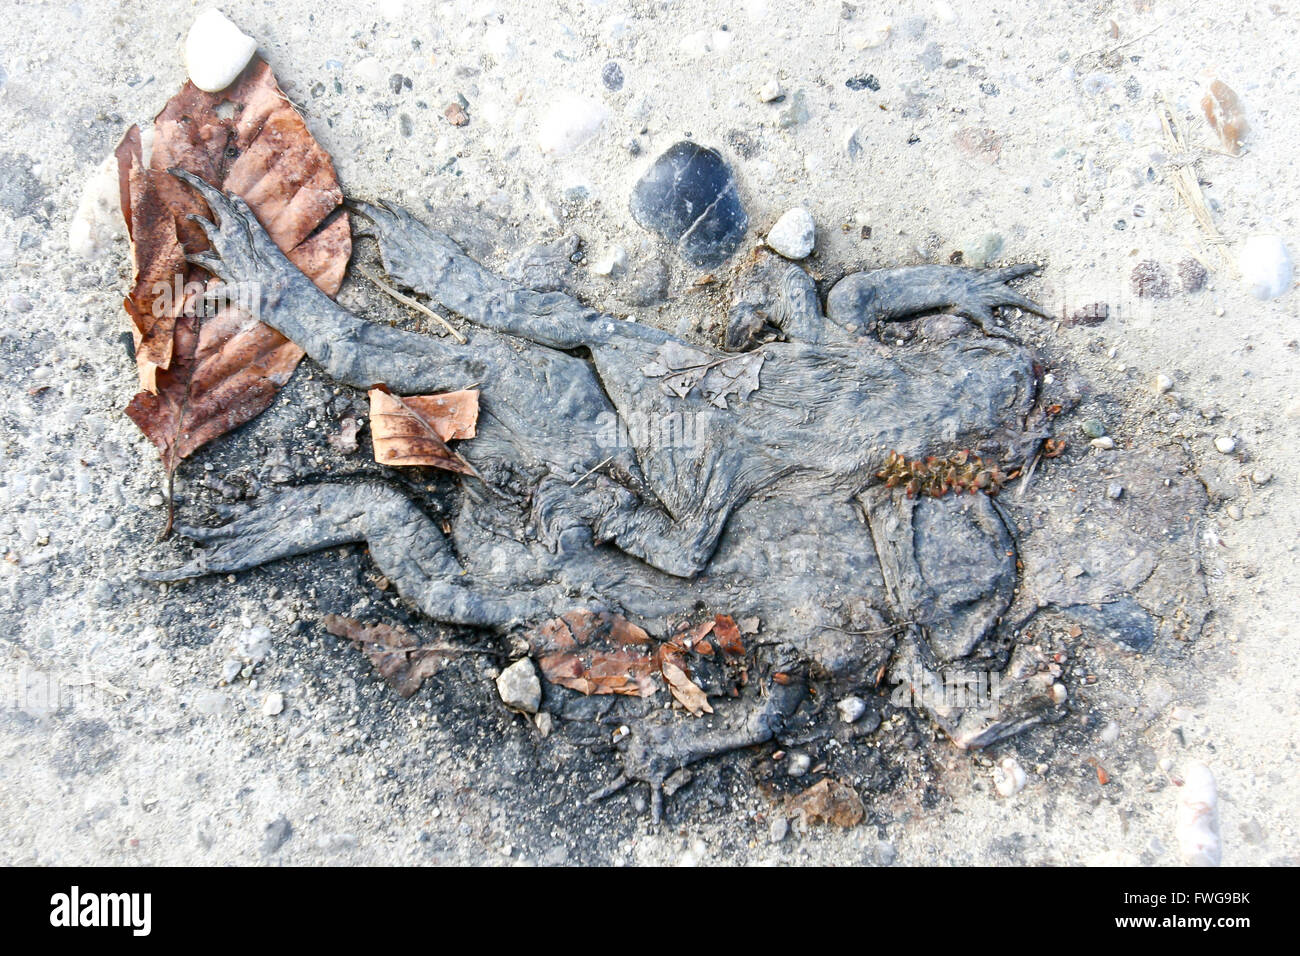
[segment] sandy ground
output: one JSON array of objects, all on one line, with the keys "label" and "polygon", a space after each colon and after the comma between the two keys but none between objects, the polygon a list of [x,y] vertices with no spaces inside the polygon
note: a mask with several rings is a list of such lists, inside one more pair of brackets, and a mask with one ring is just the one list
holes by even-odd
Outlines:
[{"label": "sandy ground", "polygon": [[[869,824],[846,831],[820,829],[769,844],[764,801],[728,774],[704,776],[670,825],[654,831],[622,798],[588,812],[573,799],[587,783],[494,698],[486,667],[471,663],[404,703],[312,623],[320,611],[391,601],[371,587],[361,558],[329,555],[163,593],[133,581],[134,569],[172,562],[181,546],[151,543],[161,519],[157,454],[120,411],[136,388],[119,304],[129,278],[125,240],[109,240],[87,261],[69,250],[69,228],[87,182],[130,122],[147,122],[184,80],[181,40],[199,6],[185,2],[6,3],[0,55],[0,357],[7,377],[0,479],[0,808],[4,863],[450,862],[1177,863],[1174,778],[1189,760],[1205,760],[1219,779],[1225,864],[1294,863],[1297,851],[1297,448],[1300,410],[1295,292],[1260,303],[1197,238],[1196,223],[1176,195],[1154,104],[1163,95],[1186,122],[1206,194],[1230,253],[1249,234],[1279,234],[1298,251],[1295,75],[1288,51],[1300,14],[1287,4],[1130,0],[1084,4],[903,4],[886,14],[893,29],[877,46],[872,5],[746,3],[540,2],[226,3],[222,9],[253,37],[335,161],[348,192],[430,210],[461,206],[482,217],[487,261],[500,267],[523,242],[577,233],[592,261],[621,244],[636,264],[660,254],[673,270],[669,303],[637,314],[668,327],[714,329],[726,298],[683,294],[698,275],[652,243],[626,212],[630,186],[649,158],[684,136],[721,148],[737,169],[756,244],[783,210],[804,204],[819,225],[813,271],[829,277],[863,266],[940,262],[992,231],[1005,241],[997,260],[1045,263],[1030,291],[1057,311],[1107,301],[1112,318],[1093,328],[1014,319],[1090,374],[1117,442],[1177,442],[1192,450],[1212,503],[1200,534],[1214,611],[1200,640],[1140,656],[1098,647],[1088,664],[1101,676],[1086,712],[981,757],[933,741],[924,800],[913,785],[869,801]],[[204,477],[320,446],[334,390],[306,365],[267,416],[196,457],[182,474],[182,495]],[[570,156],[548,159],[536,147],[539,118],[567,92],[602,102],[610,114],[596,137]],[[1253,128],[1243,157],[1224,156],[1199,114],[1200,80],[1209,69],[1240,93]],[[1173,270],[1192,253],[1214,268],[1203,292],[1136,301],[1129,274],[1144,259]],[[988,763],[1013,752],[1031,773],[1017,797],[996,796]],[[578,270],[577,286],[595,302],[612,302],[624,281]],[[389,307],[353,281],[341,300],[373,315]],[[459,93],[469,104],[470,125],[451,127],[442,111]],[[247,676],[222,684],[223,661],[264,658]],[[992,130],[997,150],[970,152],[968,130]],[[606,63],[618,62],[625,81],[616,92],[601,82]],[[274,690],[288,702],[282,715],[264,716],[261,703]],[[775,78],[786,99],[764,104],[755,91]],[[808,117],[789,127],[780,118],[800,96]],[[545,794],[516,784],[532,772],[554,785]],[[1173,379],[1169,394],[1152,394],[1157,373]],[[1219,436],[1236,437],[1231,455],[1214,450]],[[1090,758],[1106,767],[1111,782],[1100,787]],[[845,86],[869,73],[880,89]],[[711,806],[707,785],[734,796]]]}]

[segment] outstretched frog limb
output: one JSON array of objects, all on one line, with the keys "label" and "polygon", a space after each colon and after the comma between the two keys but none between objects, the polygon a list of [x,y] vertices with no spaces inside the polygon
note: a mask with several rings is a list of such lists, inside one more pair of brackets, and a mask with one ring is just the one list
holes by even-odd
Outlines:
[{"label": "outstretched frog limb", "polygon": [[1005,337],[1008,333],[994,325],[993,308],[1013,307],[1046,317],[1047,313],[1032,300],[1009,288],[1006,283],[1037,271],[1040,266],[1030,263],[998,269],[986,270],[958,266],[926,265],[867,271],[850,274],[839,281],[828,294],[826,313],[833,324],[860,335],[874,323],[902,320],[929,313],[948,312],[969,318],[987,333]]},{"label": "outstretched frog limb", "polygon": [[227,509],[234,520],[215,528],[179,527],[178,533],[207,547],[191,563],[169,570],[140,572],[143,579],[161,582],[177,581],[208,574],[242,571],[276,560],[348,543],[367,542],[373,561],[404,597],[418,605],[431,619],[473,626],[504,628],[539,616],[544,604],[526,590],[504,593],[478,587],[465,574],[444,534],[417,506],[397,490],[378,481],[351,484],[325,483],[282,491],[256,505]]},{"label": "outstretched frog limb", "polygon": [[782,648],[777,651],[777,662],[770,666],[758,698],[727,708],[726,716],[716,715],[708,719],[725,725],[700,727],[702,719],[686,720],[659,713],[631,723],[627,737],[618,745],[623,770],[615,780],[591,794],[589,801],[601,800],[634,783],[646,783],[650,789],[652,822],[659,823],[662,816],[664,783],[671,774],[701,760],[766,742],[782,731],[786,722],[807,694],[806,680],[792,648]]}]

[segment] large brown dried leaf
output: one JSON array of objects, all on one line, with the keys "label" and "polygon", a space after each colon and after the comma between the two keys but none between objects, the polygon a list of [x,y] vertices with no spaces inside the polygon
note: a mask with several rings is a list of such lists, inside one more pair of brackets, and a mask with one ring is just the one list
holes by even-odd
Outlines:
[{"label": "large brown dried leaf", "polygon": [[344,212],[325,223],[342,202],[342,192],[330,157],[312,138],[304,122],[279,89],[268,65],[256,59],[233,86],[218,94],[204,93],[188,82],[155,118],[153,151],[146,166],[138,128],[132,127],[117,150],[123,209],[132,243],[137,278],[125,305],[132,322],[142,391],[130,402],[126,412],[159,449],[168,472],[206,442],[245,423],[265,409],[305,354],[281,335],[233,305],[209,318],[194,313],[208,274],[184,261],[184,254],[205,251],[208,242],[200,229],[186,218],[190,213],[212,217],[201,197],[165,171],[177,165],[219,188],[241,195],[280,248],[329,296],[337,293],[351,251],[350,226]]},{"label": "large brown dried leaf", "polygon": [[355,619],[331,614],[323,617],[320,622],[330,634],[353,641],[355,646],[361,649],[382,677],[404,698],[412,696],[420,687],[424,679],[436,673],[451,655],[463,650],[445,645],[422,645],[415,636],[401,627],[384,624],[366,625]]},{"label": "large brown dried leaf", "polygon": [[369,390],[371,429],[376,463],[394,466],[430,466],[470,475],[476,474],[472,466],[445,444],[451,440],[475,437],[479,391],[471,389],[433,395],[398,397],[384,387]]}]

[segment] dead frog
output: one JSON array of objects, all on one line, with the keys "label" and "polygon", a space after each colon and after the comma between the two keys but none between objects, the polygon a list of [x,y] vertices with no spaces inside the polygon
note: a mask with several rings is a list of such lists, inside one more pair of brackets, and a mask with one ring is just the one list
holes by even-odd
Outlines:
[{"label": "dead frog", "polygon": [[[188,565],[144,575],[160,582],[233,571],[349,542],[367,542],[371,557],[402,596],[436,620],[509,632],[584,606],[610,608],[662,638],[694,611],[761,619],[745,691],[701,719],[624,698],[623,772],[605,793],[631,780],[649,783],[657,820],[664,780],[693,761],[778,737],[806,698],[810,680],[827,694],[877,688],[885,671],[911,685],[936,680],[999,630],[1020,584],[1015,524],[995,499],[980,493],[917,498],[876,478],[894,450],[910,459],[971,448],[1013,470],[1037,455],[1044,437],[1033,355],[1008,333],[985,335],[997,307],[1042,311],[1005,284],[1034,270],[1032,265],[990,270],[929,266],[850,274],[830,291],[828,316],[806,271],[772,256],[755,272],[733,324],[732,345],[749,346],[758,319],[781,338],[738,353],[704,349],[649,326],[608,316],[560,292],[537,292],[501,279],[467,257],[451,239],[397,208],[358,203],[391,278],[469,321],[467,345],[398,330],[354,316],[320,292],[281,254],[243,202],[178,171],[205,198],[215,221],[200,220],[212,248],[192,259],[232,287],[256,290],[259,317],[305,350],[335,381],[362,389],[382,383],[399,395],[478,387],[483,391],[478,436],[458,449],[482,478],[464,478],[450,536],[394,487],[377,481],[324,483],[278,491],[220,527],[180,529],[203,547]],[[992,714],[928,705],[931,715],[962,745],[981,745],[1061,712],[1044,686],[1027,684]],[[889,350],[865,334],[871,325],[944,310],[975,321],[942,341]]]}]

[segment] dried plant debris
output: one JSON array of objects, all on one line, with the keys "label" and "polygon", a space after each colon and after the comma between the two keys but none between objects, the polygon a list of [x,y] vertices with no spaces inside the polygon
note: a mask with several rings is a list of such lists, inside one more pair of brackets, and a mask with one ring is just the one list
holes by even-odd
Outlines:
[{"label": "dried plant debris", "polygon": [[537,659],[544,677],[550,682],[587,694],[618,694],[647,697],[657,692],[653,677],[658,668],[653,643],[644,630],[612,612],[578,609],[548,621],[526,635],[533,654]]},{"label": "dried plant debris", "polygon": [[690,679],[683,670],[671,661],[664,661],[660,669],[674,698],[692,715],[698,717],[706,713],[714,713],[707,700],[707,696],[701,688]]},{"label": "dried plant debris", "polygon": [[641,371],[648,377],[661,379],[664,392],[679,398],[698,397],[722,409],[728,408],[727,395],[734,396],[737,401],[745,401],[760,385],[760,371],[765,357],[760,351],[720,357],[705,351],[692,348],[670,339],[661,346],[654,361],[644,366]]},{"label": "dried plant debris", "polygon": [[419,689],[425,679],[437,673],[450,657],[459,654],[476,652],[472,649],[446,644],[423,644],[412,634],[403,627],[381,623],[368,625],[356,619],[330,613],[321,619],[322,626],[331,634],[352,641],[354,646],[362,651],[384,680],[404,698],[409,698]]},{"label": "dried plant debris", "polygon": [[290,377],[305,352],[251,314],[250,289],[215,306],[205,296],[208,273],[185,258],[209,250],[207,235],[190,217],[213,215],[197,192],[168,172],[176,167],[244,200],[279,248],[322,290],[331,296],[339,289],[351,249],[349,218],[340,211],[342,192],[329,155],[317,144],[263,62],[256,60],[233,86],[219,94],[205,93],[188,82],[155,118],[152,151],[146,161],[140,129],[132,126],[117,149],[122,206],[132,243],[136,279],[124,305],[131,320],[141,389],[126,412],[159,449],[168,475],[200,446],[259,415]]},{"label": "dried plant debris", "polygon": [[[607,610],[578,609],[561,615],[528,632],[526,638],[546,680],[586,695],[611,694],[650,697],[660,690],[655,676],[661,677],[674,698],[694,716],[714,712],[708,702],[709,692],[735,696],[743,682],[745,650],[738,625],[729,615],[717,615],[701,624],[685,626],[666,642],[653,640],[644,629]],[[733,675],[731,680],[723,678],[727,670]]]},{"label": "dried plant debris", "polygon": [[923,460],[909,460],[897,451],[890,451],[884,468],[876,473],[876,477],[884,481],[886,488],[902,487],[910,499],[924,494],[931,497],[940,497],[948,493],[981,492],[991,496],[998,494],[1005,485],[1020,474],[1019,468],[1004,473],[997,462],[987,460],[967,450],[962,450],[944,457],[929,456]]},{"label": "dried plant debris", "polygon": [[471,465],[446,444],[453,440],[473,438],[476,433],[479,392],[473,389],[430,395],[398,397],[382,386],[369,390],[371,428],[376,462],[391,466],[428,466],[463,474],[476,474]]},{"label": "dried plant debris", "polygon": [[826,778],[799,794],[787,799],[787,811],[802,818],[804,823],[810,825],[827,823],[844,828],[856,827],[865,817],[865,808],[860,797],[852,786],[832,778]]}]

